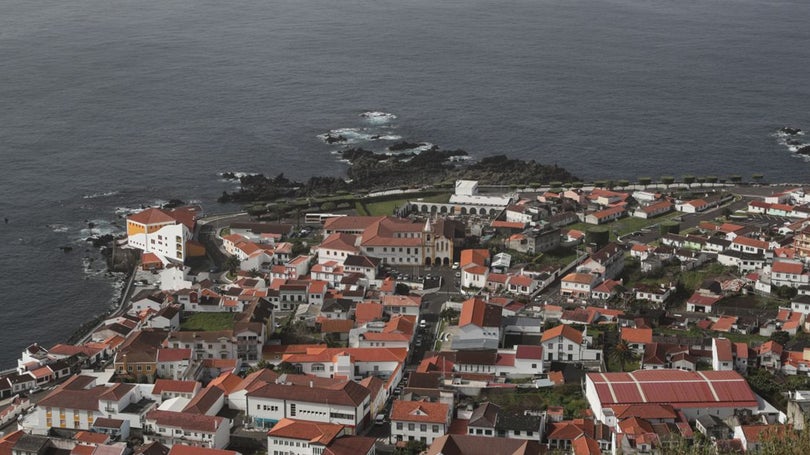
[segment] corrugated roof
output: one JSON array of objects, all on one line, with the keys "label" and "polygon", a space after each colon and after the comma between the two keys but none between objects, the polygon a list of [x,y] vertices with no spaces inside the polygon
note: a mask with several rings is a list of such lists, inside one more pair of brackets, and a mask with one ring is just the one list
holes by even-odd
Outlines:
[{"label": "corrugated roof", "polygon": [[587,373],[587,380],[594,385],[598,398],[603,406],[614,404],[635,404],[646,403],[669,404],[676,408],[721,406],[726,407],[757,407],[757,398],[744,378],[734,371],[706,371],[694,372],[668,369],[666,370],[641,370],[630,373]]}]

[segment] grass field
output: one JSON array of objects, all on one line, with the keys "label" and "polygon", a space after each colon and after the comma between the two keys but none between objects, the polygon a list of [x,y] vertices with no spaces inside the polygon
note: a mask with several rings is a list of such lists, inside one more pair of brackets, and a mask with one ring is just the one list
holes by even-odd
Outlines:
[{"label": "grass field", "polygon": [[181,330],[186,331],[215,331],[232,329],[234,325],[234,313],[195,313],[181,323]]},{"label": "grass field", "polygon": [[[411,201],[419,198],[419,194],[411,194],[402,199],[365,203],[361,201],[357,201],[355,207],[359,215],[379,216],[386,215],[392,215],[396,207],[401,207]],[[445,203],[449,202],[450,193],[445,193],[421,198],[422,201],[427,202]]]}]

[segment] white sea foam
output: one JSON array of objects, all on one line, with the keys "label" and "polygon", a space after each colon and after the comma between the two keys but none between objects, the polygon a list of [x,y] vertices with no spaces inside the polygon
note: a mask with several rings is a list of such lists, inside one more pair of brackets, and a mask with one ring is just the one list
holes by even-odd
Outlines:
[{"label": "white sea foam", "polygon": [[69,230],[68,226],[60,224],[48,224],[47,227],[53,231],[51,232],[60,233],[66,232]]},{"label": "white sea foam", "polygon": [[388,123],[396,119],[398,117],[391,113],[382,112],[378,111],[368,111],[360,114],[360,118],[361,117],[365,119],[369,122],[375,124],[381,124]]},{"label": "white sea foam", "polygon": [[[224,181],[238,180],[244,177],[259,175],[259,173],[243,172],[222,172],[218,174],[222,179]],[[230,173],[235,177],[230,178]],[[228,177],[225,177],[227,173]]]},{"label": "white sea foam", "polygon": [[387,150],[386,153],[388,155],[397,155],[410,153],[414,153],[418,154],[428,150],[434,147],[434,144],[427,142],[422,142],[416,147],[394,151]]},{"label": "white sea foam", "polygon": [[402,140],[401,136],[393,134],[379,134],[372,129],[368,128],[339,128],[331,130],[327,133],[316,135],[320,140],[327,143],[330,136],[335,142],[331,142],[334,144],[348,145],[381,140],[386,141],[391,141]]},{"label": "white sea foam", "polygon": [[93,224],[92,228],[88,225],[79,231],[80,236],[77,240],[81,241],[90,237],[100,237],[106,235],[113,235],[115,236],[124,232],[121,227],[107,220],[91,220],[88,222]]},{"label": "white sea foam", "polygon": [[107,197],[119,194],[119,191],[109,191],[107,192],[100,192],[82,196],[83,199],[94,199],[98,198]]}]

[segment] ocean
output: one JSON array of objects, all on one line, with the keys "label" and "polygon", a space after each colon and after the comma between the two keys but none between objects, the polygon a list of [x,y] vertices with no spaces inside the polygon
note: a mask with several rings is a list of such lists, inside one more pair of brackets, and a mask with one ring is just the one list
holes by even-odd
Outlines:
[{"label": "ocean", "polygon": [[[121,231],[124,211],[175,198],[202,203],[209,213],[234,209],[214,203],[218,194],[235,186],[217,176],[226,171],[281,173],[297,178],[344,173],[345,167],[318,136],[336,129],[348,135],[354,144],[380,151],[398,139],[431,143],[447,149],[464,148],[475,158],[498,153],[563,166],[584,179],[699,175],[763,174],[769,181],[807,181],[810,163],[793,155],[775,133],[782,125],[810,129],[810,39],[804,19],[810,15],[810,2],[795,0],[516,0],[512,1],[326,0],[235,1],[5,0],[0,11],[0,158],[2,162],[0,213],[0,348],[0,367],[12,367],[22,348],[35,341],[47,347],[65,339],[83,322],[103,312],[115,301],[117,279],[108,276],[83,239],[92,234]],[[359,116],[368,110],[391,114],[369,118]],[[75,247],[65,254],[59,246]]]}]

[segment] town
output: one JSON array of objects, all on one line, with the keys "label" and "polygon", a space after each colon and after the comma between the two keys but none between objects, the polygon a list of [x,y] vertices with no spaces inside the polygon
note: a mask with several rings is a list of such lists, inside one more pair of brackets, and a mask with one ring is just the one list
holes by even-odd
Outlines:
[{"label": "town", "polygon": [[329,202],[291,217],[267,216],[267,206],[236,214],[206,216],[201,206],[151,207],[126,217],[126,235],[115,248],[137,252],[139,258],[116,311],[74,343],[44,346],[34,343],[21,352],[15,368],[0,375],[0,454],[155,455],[342,454],[646,454],[685,453],[696,446],[706,453],[786,453],[774,447],[798,446],[810,404],[810,195],[800,186],[745,184],[685,176],[680,183],[672,179],[563,184],[524,188],[484,186],[473,180],[458,180],[443,191],[401,188],[340,205]]}]

